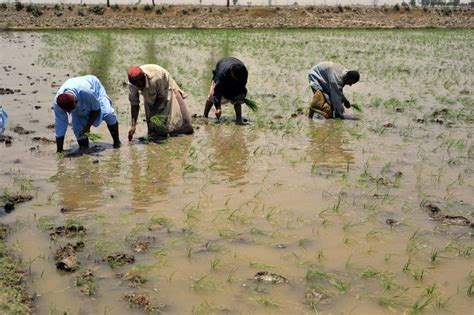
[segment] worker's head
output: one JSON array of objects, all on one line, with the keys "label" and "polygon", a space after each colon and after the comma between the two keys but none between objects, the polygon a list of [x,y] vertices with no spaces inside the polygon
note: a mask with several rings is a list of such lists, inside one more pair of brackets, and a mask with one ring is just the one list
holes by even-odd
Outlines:
[{"label": "worker's head", "polygon": [[360,76],[359,72],[354,70],[349,70],[351,71],[347,71],[343,78],[343,81],[345,85],[349,85],[350,86],[358,82],[360,78]]},{"label": "worker's head", "polygon": [[131,84],[135,86],[139,89],[142,90],[145,88],[146,84],[146,79],[145,74],[141,68],[137,66],[132,66],[128,71],[128,79],[130,83]]},{"label": "worker's head", "polygon": [[248,75],[246,67],[243,64],[239,63],[240,64],[235,64],[231,65],[230,72],[231,70],[231,75],[235,80],[240,81],[241,81],[247,78]]},{"label": "worker's head", "polygon": [[73,111],[76,107],[76,99],[75,95],[71,92],[67,92],[58,95],[56,101],[58,106],[64,110],[69,113]]}]

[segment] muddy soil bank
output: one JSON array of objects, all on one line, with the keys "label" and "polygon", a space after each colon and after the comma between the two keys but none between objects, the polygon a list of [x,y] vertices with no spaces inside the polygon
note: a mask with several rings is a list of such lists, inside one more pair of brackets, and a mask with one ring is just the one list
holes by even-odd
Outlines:
[{"label": "muddy soil bank", "polygon": [[0,6],[0,29],[36,29],[89,28],[122,28],[126,29],[139,28],[426,28],[430,27],[441,28],[472,28],[474,24],[474,10],[469,8],[455,9],[447,8],[411,8],[407,6],[366,7],[354,6],[344,6],[334,7],[324,6],[292,7],[234,7],[230,8],[211,6],[152,6],[148,5],[132,6],[114,6],[107,8],[102,6],[72,5],[5,5]]}]

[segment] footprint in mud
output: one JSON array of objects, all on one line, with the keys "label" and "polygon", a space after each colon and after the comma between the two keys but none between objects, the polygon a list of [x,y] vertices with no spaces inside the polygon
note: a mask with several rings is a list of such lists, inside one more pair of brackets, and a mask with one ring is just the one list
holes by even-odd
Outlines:
[{"label": "footprint in mud", "polygon": [[151,299],[147,295],[143,293],[133,292],[129,292],[124,296],[124,300],[129,303],[129,305],[143,310],[150,313],[154,313],[155,312],[160,313],[164,307],[164,305],[163,304],[157,305],[152,304]]},{"label": "footprint in mud", "polygon": [[132,245],[132,250],[137,253],[144,253],[148,251],[150,247],[155,241],[155,237],[141,237],[137,239],[136,239],[134,243]]},{"label": "footprint in mud", "polygon": [[79,263],[75,252],[85,247],[83,242],[78,242],[74,245],[69,242],[66,246],[58,248],[54,256],[56,268],[67,272],[73,272],[79,268]]},{"label": "footprint in mud", "polygon": [[119,252],[107,256],[107,257],[103,260],[108,262],[111,267],[113,268],[127,264],[133,264],[135,261],[135,257],[132,255],[124,253]]},{"label": "footprint in mud", "polygon": [[267,271],[261,271],[256,273],[252,279],[258,282],[260,282],[276,284],[289,283],[288,279],[282,276],[275,273],[270,273]]}]

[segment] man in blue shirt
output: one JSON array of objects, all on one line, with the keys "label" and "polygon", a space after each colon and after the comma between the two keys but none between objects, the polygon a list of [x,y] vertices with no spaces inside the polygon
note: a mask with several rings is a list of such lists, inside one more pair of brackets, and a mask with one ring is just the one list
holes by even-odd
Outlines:
[{"label": "man in blue shirt", "polygon": [[68,125],[68,114],[71,114],[72,120],[72,128],[78,142],[80,148],[89,148],[89,140],[86,135],[92,126],[98,127],[102,121],[105,121],[114,143],[114,148],[119,148],[121,144],[119,138],[119,131],[117,119],[110,99],[107,95],[104,87],[98,79],[93,74],[69,79],[61,86],[56,95],[54,102],[55,124],[55,132],[56,136],[57,152],[63,152],[64,139]]},{"label": "man in blue shirt", "polygon": [[308,75],[309,82],[313,92],[313,97],[309,111],[309,118],[313,117],[314,113],[318,113],[325,118],[344,118],[344,107],[348,108],[352,107],[350,103],[345,97],[343,93],[343,87],[347,85],[351,86],[359,81],[360,76],[358,72],[353,70],[348,70],[341,65],[333,62],[321,62],[312,68]]}]

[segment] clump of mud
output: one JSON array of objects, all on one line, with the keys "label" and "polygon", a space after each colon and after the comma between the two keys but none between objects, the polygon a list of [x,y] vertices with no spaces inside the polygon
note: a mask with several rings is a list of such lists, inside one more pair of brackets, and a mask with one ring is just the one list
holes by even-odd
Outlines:
[{"label": "clump of mud", "polygon": [[459,215],[454,215],[444,214],[440,207],[434,203],[428,202],[421,205],[428,211],[428,215],[431,220],[441,222],[445,224],[451,225],[464,226],[474,228],[474,222],[472,222],[467,218],[463,216]]},{"label": "clump of mud", "polygon": [[13,94],[15,93],[14,90],[13,90],[9,88],[4,88],[0,87],[0,95],[4,95]]},{"label": "clump of mud", "polygon": [[256,273],[252,279],[257,281],[258,282],[277,284],[288,283],[288,279],[280,275],[274,273],[270,273],[267,271],[261,271]]},{"label": "clump of mud", "polygon": [[36,131],[31,131],[26,129],[23,127],[19,125],[18,125],[13,128],[13,132],[17,133],[21,135],[27,135],[35,132]]},{"label": "clump of mud", "polygon": [[137,253],[144,253],[148,251],[150,247],[155,241],[155,237],[141,237],[137,239],[136,239],[132,245],[132,250]]},{"label": "clump of mud", "polygon": [[132,255],[124,253],[118,252],[120,253],[115,253],[107,256],[104,260],[107,261],[112,268],[119,266],[121,266],[127,264],[133,264],[135,261],[135,257]]},{"label": "clump of mud", "polygon": [[1,197],[5,202],[10,202],[16,204],[17,204],[32,200],[33,198],[33,196],[28,194],[18,193],[14,193],[16,194],[6,194]]},{"label": "clump of mud", "polygon": [[45,137],[33,137],[32,140],[36,142],[39,142],[43,144],[53,144],[57,142],[55,140],[49,139]]},{"label": "clump of mud", "polygon": [[56,252],[54,258],[57,269],[62,270],[68,272],[73,272],[79,268],[79,262],[76,255],[76,252],[84,247],[84,242],[79,242],[74,245],[70,243],[63,247],[60,247]]},{"label": "clump of mud", "polygon": [[0,240],[4,240],[5,239],[9,232],[8,226],[2,223],[0,223]]},{"label": "clump of mud", "polygon": [[28,194],[18,193],[14,194],[6,194],[0,197],[0,199],[4,202],[4,206],[3,207],[6,213],[10,213],[11,212],[15,209],[15,205],[21,203],[32,200],[33,196]]},{"label": "clump of mud", "polygon": [[75,286],[80,288],[81,293],[85,294],[85,295],[90,297],[98,295],[97,294],[97,286],[95,281],[95,277],[91,270],[86,269],[82,274],[81,274],[75,278],[74,286],[75,284]]},{"label": "clump of mud", "polygon": [[70,238],[78,236],[82,236],[86,234],[86,229],[84,226],[80,225],[71,225],[69,226],[59,226],[55,228],[51,228],[52,232],[49,233],[51,239],[54,240],[58,238],[58,237],[62,237],[64,236]]},{"label": "clump of mud", "polygon": [[7,135],[0,135],[0,142],[6,143],[4,144],[8,146],[12,144],[13,138],[11,136]]},{"label": "clump of mud", "polygon": [[120,279],[126,281],[128,281],[130,286],[136,288],[141,286],[147,282],[147,279],[146,279],[139,275],[132,275],[128,273],[124,274],[119,273],[115,276]]},{"label": "clump of mud", "polygon": [[315,307],[318,305],[331,303],[330,297],[324,293],[314,288],[313,288],[306,290],[305,297],[306,301],[311,307]]},{"label": "clump of mud", "polygon": [[128,305],[138,308],[142,309],[147,312],[152,313],[160,313],[160,309],[164,306],[162,305],[154,305],[146,294],[142,293],[133,292],[129,292],[124,296],[124,300],[130,304]]}]

